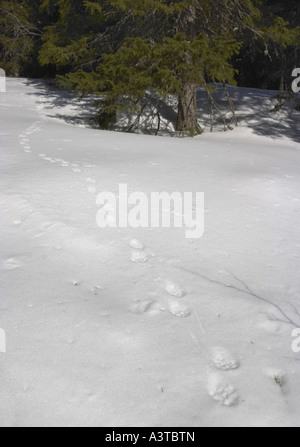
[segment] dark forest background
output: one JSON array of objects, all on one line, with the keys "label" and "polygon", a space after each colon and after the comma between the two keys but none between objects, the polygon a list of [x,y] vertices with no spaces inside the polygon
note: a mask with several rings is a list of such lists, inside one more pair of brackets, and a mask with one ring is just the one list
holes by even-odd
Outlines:
[{"label": "dark forest background", "polygon": [[0,65],[8,76],[20,77],[56,79],[60,85],[82,94],[105,94],[105,99],[101,106],[103,127],[109,127],[109,122],[114,122],[116,114],[130,103],[132,110],[142,110],[145,93],[151,87],[160,98],[176,94],[178,98],[178,113],[177,130],[188,130],[193,134],[201,133],[195,115],[195,92],[198,85],[204,87],[209,91],[211,84],[216,82],[233,84],[238,86],[285,91],[291,90],[293,68],[300,67],[300,0],[92,0],[16,0],[10,1],[0,0]]}]

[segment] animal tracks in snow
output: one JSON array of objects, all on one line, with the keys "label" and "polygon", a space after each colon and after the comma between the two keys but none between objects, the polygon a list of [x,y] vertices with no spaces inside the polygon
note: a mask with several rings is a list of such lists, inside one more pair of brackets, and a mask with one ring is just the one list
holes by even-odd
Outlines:
[{"label": "animal tracks in snow", "polygon": [[42,130],[42,123],[39,121],[37,121],[31,126],[23,133],[19,135],[19,144],[22,146],[25,153],[30,154],[31,152],[31,148],[30,141],[29,137],[33,134],[37,132]]},{"label": "animal tracks in snow", "polygon": [[20,268],[24,266],[24,263],[22,259],[18,258],[8,258],[8,259],[2,262],[2,269],[5,270],[9,271],[10,270],[15,270]]},{"label": "animal tracks in snow", "polygon": [[[23,133],[19,135],[19,143],[23,148],[24,152],[29,154],[32,153],[30,141],[30,136],[35,133],[42,130],[42,122],[36,122],[31,126]],[[71,163],[66,160],[58,158],[53,158],[44,153],[41,153],[37,155],[43,160],[50,163],[54,164],[56,163],[61,165],[61,167],[67,168],[71,167],[74,173],[81,173],[82,169],[79,164],[75,163]],[[65,142],[71,142],[71,140],[62,140]],[[86,167],[94,167],[94,165],[83,166]],[[56,150],[63,150],[60,147]],[[56,142],[56,140],[51,140],[49,141]]]},{"label": "animal tracks in snow", "polygon": [[96,180],[92,178],[87,178],[86,181],[87,186],[87,190],[91,195],[96,194],[97,190],[96,185]]},{"label": "animal tracks in snow", "polygon": [[[177,317],[184,318],[188,317],[192,312],[188,305],[185,302],[177,300],[183,298],[187,295],[186,291],[176,284],[170,281],[165,282],[164,292],[169,295],[168,301],[163,295],[161,299],[162,303],[166,303],[168,304],[163,304],[159,307],[161,311],[168,310],[172,315]],[[154,256],[147,253],[145,246],[142,242],[137,239],[132,239],[129,243],[129,247],[132,249],[130,258],[131,262],[138,264],[145,264]],[[146,312],[153,307],[153,301],[145,301],[139,301],[132,306],[131,309],[134,313],[141,314]]]},{"label": "animal tracks in snow", "polygon": [[222,371],[217,372],[213,372],[209,375],[208,380],[208,393],[212,399],[220,403],[225,406],[232,406],[238,403],[239,398],[238,393],[236,389],[229,379],[230,375],[229,371],[237,370],[240,366],[239,362],[230,351],[223,347],[214,347],[211,351],[211,359],[215,367]]},{"label": "animal tracks in snow", "polygon": [[151,310],[153,307],[156,301],[148,299],[150,300],[138,300],[134,301],[130,307],[130,311],[135,314],[142,314],[147,312]]},{"label": "animal tracks in snow", "polygon": [[189,306],[182,300],[187,294],[187,292],[177,284],[173,282],[168,280],[165,284],[164,291],[171,297],[168,301],[168,308],[171,314],[177,317],[184,318],[188,317],[192,312]]},{"label": "animal tracks in snow", "polygon": [[[239,399],[239,395],[233,380],[235,376],[233,372],[240,367],[240,363],[233,353],[224,347],[220,346],[215,346],[211,350],[208,360],[212,369],[208,375],[207,392],[210,397],[217,403],[226,407],[230,407],[238,404]],[[149,292],[148,297],[134,300],[129,308],[130,312],[137,315],[146,315],[155,316],[163,311],[167,311],[175,317],[183,319],[189,317],[193,312],[187,301],[187,295],[192,291],[168,279],[164,280],[159,277],[154,281],[159,282],[160,291],[153,294],[156,297],[154,299]],[[147,253],[145,245],[137,239],[131,239],[129,245],[131,252],[130,261],[139,264],[144,264],[148,262],[150,257]]]},{"label": "animal tracks in snow", "polygon": [[37,121],[25,131],[25,135],[29,136],[37,132],[42,130],[42,123],[41,121]]},{"label": "animal tracks in snow", "polygon": [[73,163],[71,164],[73,172],[76,173],[81,173],[82,171],[82,170],[79,166],[78,164]]},{"label": "animal tracks in snow", "polygon": [[217,368],[225,371],[232,370],[239,368],[239,362],[233,355],[233,354],[226,349],[222,347],[214,347],[212,350],[212,360],[215,365]]},{"label": "animal tracks in snow", "polygon": [[132,239],[129,244],[132,249],[139,250],[144,250],[145,247],[144,247],[143,243],[136,239]]},{"label": "animal tracks in snow", "polygon": [[131,255],[131,262],[136,263],[146,263],[150,260],[150,255],[147,254],[143,243],[136,239],[132,239],[129,244],[132,250]]},{"label": "animal tracks in snow", "polygon": [[149,259],[149,256],[143,251],[132,251],[131,256],[131,262],[136,263],[147,263]]},{"label": "animal tracks in snow", "polygon": [[170,295],[179,298],[183,298],[186,294],[186,293],[181,287],[176,284],[169,281],[168,281],[165,288],[166,292]]},{"label": "animal tracks in snow", "polygon": [[223,405],[228,407],[237,404],[239,397],[237,391],[233,385],[228,381],[219,373],[213,373],[209,375],[207,388],[209,396],[214,400],[221,403]]},{"label": "animal tracks in snow", "polygon": [[25,135],[21,134],[19,137],[19,142],[22,147],[23,147],[23,151],[26,153],[31,153],[31,148],[30,141]]},{"label": "animal tracks in snow", "polygon": [[[97,165],[84,163],[81,165],[77,162],[71,162],[62,158],[52,157],[46,153],[41,153],[35,154],[44,162],[49,163],[53,165],[58,165],[65,169],[69,169],[75,174],[81,174],[84,169],[88,169],[95,168]],[[19,135],[19,143],[23,150],[27,154],[32,154],[32,150],[30,140],[30,136],[35,133],[42,130],[42,122],[36,122],[25,131]],[[92,178],[86,178],[86,189],[89,194],[94,195],[97,193],[96,180]],[[58,146],[61,141],[64,143],[70,143],[73,141],[65,139],[63,140],[52,139],[48,140],[54,148],[58,151],[62,151],[64,149],[62,147]],[[136,260],[132,262],[144,262],[142,261]]]},{"label": "animal tracks in snow", "polygon": [[191,314],[191,310],[186,304],[173,300],[171,301],[170,299],[169,306],[169,310],[171,313],[173,315],[177,317],[185,318],[189,316]]},{"label": "animal tracks in snow", "polygon": [[76,173],[81,173],[82,171],[82,170],[78,164],[71,164],[70,162],[60,158],[52,158],[43,153],[39,154],[39,157],[43,159],[43,160],[54,164],[55,163],[60,164],[61,167],[67,168],[71,167],[73,172]]}]

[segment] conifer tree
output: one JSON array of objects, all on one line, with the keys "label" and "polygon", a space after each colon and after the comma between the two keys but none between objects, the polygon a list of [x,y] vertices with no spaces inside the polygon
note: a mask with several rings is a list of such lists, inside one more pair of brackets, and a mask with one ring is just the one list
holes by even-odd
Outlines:
[{"label": "conifer tree", "polygon": [[22,70],[22,66],[32,52],[34,47],[34,37],[38,35],[39,32],[31,21],[30,13],[30,9],[25,1],[12,0],[8,1],[4,0],[0,0],[0,66],[6,71],[8,75],[19,76]]},{"label": "conifer tree", "polygon": [[134,113],[140,113],[144,106],[144,99],[150,89],[162,99],[174,94],[178,99],[178,114],[176,128],[178,132],[193,135],[201,133],[196,114],[196,92],[199,85],[210,90],[210,84],[217,82],[235,84],[236,71],[232,63],[233,55],[239,52],[243,39],[247,34],[263,41],[275,41],[284,46],[292,37],[285,21],[278,19],[272,24],[263,28],[258,25],[262,15],[257,5],[261,2],[257,0],[105,0],[82,1],[45,0],[44,4],[56,3],[59,10],[59,17],[56,23],[48,27],[44,36],[44,44],[40,54],[40,63],[45,64],[54,64],[66,73],[59,80],[66,86],[74,89],[82,94],[92,93],[104,96],[105,101],[101,111],[102,123],[106,124],[125,108]]},{"label": "conifer tree", "polygon": [[42,37],[45,27],[56,21],[56,15],[58,8],[57,4],[50,8],[45,8],[44,0],[0,0],[0,67],[5,69],[8,76],[24,76],[35,77],[43,75],[43,71],[38,62],[38,54],[42,44]]}]

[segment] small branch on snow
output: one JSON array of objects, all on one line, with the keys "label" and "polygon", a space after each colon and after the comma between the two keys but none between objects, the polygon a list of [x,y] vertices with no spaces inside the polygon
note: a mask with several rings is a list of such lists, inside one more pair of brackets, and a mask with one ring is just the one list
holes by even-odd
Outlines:
[{"label": "small branch on snow", "polygon": [[[280,306],[268,299],[260,296],[253,292],[246,283],[238,278],[230,272],[229,272],[233,277],[236,280],[241,284],[242,284],[244,288],[240,288],[236,286],[230,284],[226,284],[220,281],[212,279],[206,276],[183,267],[177,267],[180,269],[194,275],[198,276],[207,281],[227,288],[232,289],[237,291],[251,296],[272,306],[282,315],[284,319],[280,319],[276,316],[276,321],[281,321],[282,323],[289,324],[297,328],[299,327],[299,324],[292,320],[284,311]],[[295,313],[299,314],[298,311]]]}]

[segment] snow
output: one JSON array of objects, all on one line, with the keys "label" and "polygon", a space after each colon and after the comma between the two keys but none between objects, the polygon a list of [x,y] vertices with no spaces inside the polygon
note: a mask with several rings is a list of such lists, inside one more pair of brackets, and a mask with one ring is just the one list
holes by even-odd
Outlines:
[{"label": "snow", "polygon": [[[167,138],[100,131],[85,127],[89,110],[86,102],[78,103],[74,98],[48,92],[43,84],[20,79],[7,79],[7,93],[0,95],[1,176],[0,180],[1,272],[0,328],[6,333],[6,353],[0,352],[0,426],[129,426],[181,427],[240,426],[300,426],[300,356],[292,350],[294,329],[300,328],[300,236],[299,229],[300,207],[300,133],[295,116],[267,116],[271,101],[269,92],[241,89],[233,90],[241,125],[234,132],[205,134],[194,139]],[[96,196],[103,191],[117,192],[119,184],[128,183],[129,192],[140,191],[150,196],[153,191],[205,192],[205,231],[202,239],[186,239],[184,228],[167,229],[97,228]]]}]

